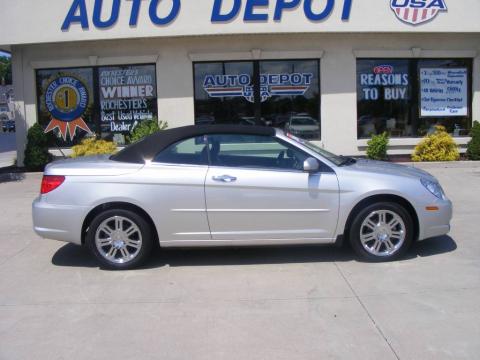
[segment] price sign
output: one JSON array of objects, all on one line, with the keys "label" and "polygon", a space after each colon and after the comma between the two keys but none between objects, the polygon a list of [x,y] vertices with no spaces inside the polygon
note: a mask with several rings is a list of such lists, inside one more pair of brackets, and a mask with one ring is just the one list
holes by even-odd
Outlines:
[{"label": "price sign", "polygon": [[468,116],[468,68],[421,68],[420,73],[421,105],[421,117],[445,117]]}]

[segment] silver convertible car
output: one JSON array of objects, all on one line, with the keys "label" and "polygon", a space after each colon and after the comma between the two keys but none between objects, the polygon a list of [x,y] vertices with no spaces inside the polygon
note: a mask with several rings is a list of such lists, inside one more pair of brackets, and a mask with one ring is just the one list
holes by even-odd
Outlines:
[{"label": "silver convertible car", "polygon": [[395,260],[405,254],[412,242],[449,233],[453,206],[446,197],[438,181],[426,172],[410,167],[333,155],[313,144],[274,128],[247,126],[206,125],[178,128],[162,131],[128,147],[115,155],[56,161],[47,166],[41,186],[41,195],[33,202],[33,219],[35,232],[42,237],[87,246],[105,268],[126,269],[137,267],[146,260],[155,246],[168,247],[224,246],[302,244],[337,244],[348,241],[357,254],[369,261]]}]

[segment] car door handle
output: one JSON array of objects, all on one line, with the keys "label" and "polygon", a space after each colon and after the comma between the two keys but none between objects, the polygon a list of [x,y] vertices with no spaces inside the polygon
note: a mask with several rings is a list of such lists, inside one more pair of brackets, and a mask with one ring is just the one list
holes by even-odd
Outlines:
[{"label": "car door handle", "polygon": [[224,175],[220,176],[214,176],[211,178],[215,181],[229,183],[234,182],[238,179],[237,178],[232,176],[227,175]]}]

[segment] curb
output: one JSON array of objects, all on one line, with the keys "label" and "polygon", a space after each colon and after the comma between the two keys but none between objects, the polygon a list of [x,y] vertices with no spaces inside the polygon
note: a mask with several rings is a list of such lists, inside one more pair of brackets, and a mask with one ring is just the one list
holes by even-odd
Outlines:
[{"label": "curb", "polygon": [[467,168],[476,169],[480,168],[480,161],[454,161],[450,162],[403,162],[399,164],[413,167],[424,168],[463,168],[463,169]]}]

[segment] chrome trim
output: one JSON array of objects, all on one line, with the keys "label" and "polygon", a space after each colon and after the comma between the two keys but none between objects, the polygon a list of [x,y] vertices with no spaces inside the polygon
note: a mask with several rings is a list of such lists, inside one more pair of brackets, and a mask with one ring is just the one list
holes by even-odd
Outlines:
[{"label": "chrome trim", "polygon": [[322,213],[326,212],[330,212],[330,210],[328,209],[208,209],[208,212],[322,212]]},{"label": "chrome trim", "polygon": [[207,209],[171,209],[172,212],[206,212],[204,211],[213,212],[324,212],[330,212],[330,209]]}]

